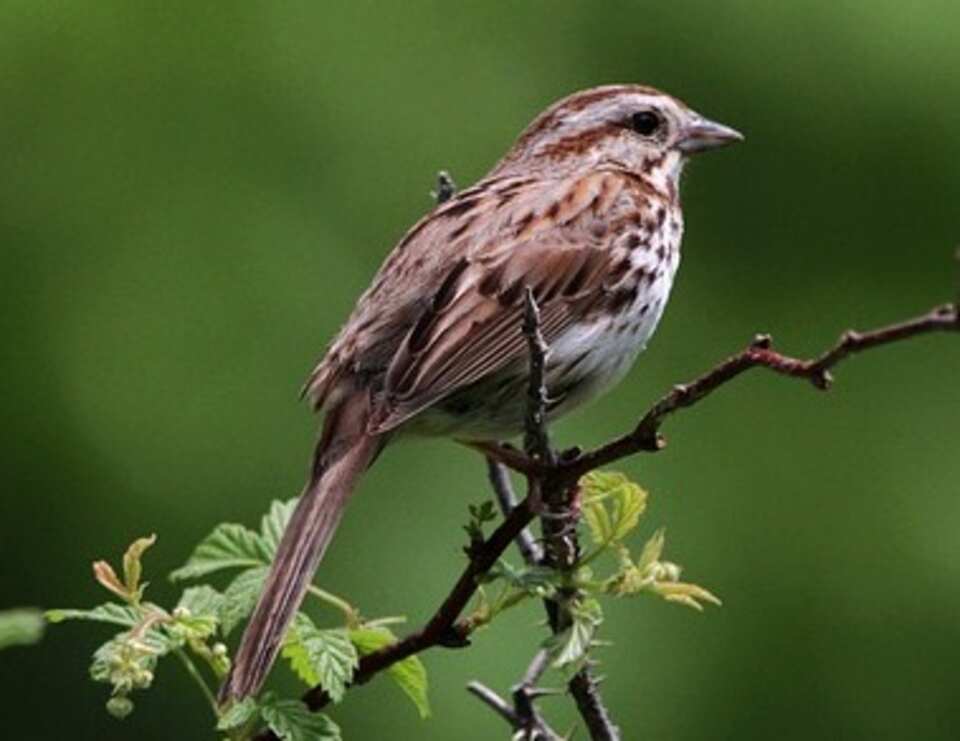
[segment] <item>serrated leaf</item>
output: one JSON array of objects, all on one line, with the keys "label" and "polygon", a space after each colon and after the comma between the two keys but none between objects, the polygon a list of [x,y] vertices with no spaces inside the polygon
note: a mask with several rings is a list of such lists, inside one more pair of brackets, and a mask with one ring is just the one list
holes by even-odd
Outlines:
[{"label": "serrated leaf", "polygon": [[637,567],[640,571],[645,572],[660,560],[665,544],[665,528],[660,528],[654,534],[645,544],[643,548],[639,559],[637,563]]},{"label": "serrated leaf", "polygon": [[695,584],[690,583],[666,581],[667,582],[657,582],[652,586],[653,590],[667,601],[679,603],[701,612],[703,608],[701,602],[708,602],[718,606],[722,605],[721,600],[707,590]]},{"label": "serrated leaf", "polygon": [[510,585],[534,596],[550,598],[556,593],[557,588],[563,580],[563,574],[553,568],[542,566],[525,566],[521,568],[517,568],[505,560],[500,560],[494,568],[490,570],[484,579],[484,583],[500,577]]},{"label": "serrated leaf", "polygon": [[43,614],[40,610],[29,608],[7,610],[0,612],[0,649],[18,645],[30,645],[36,643],[41,639],[45,626]]},{"label": "serrated leaf", "polygon": [[577,668],[586,659],[597,630],[603,619],[602,607],[596,599],[585,599],[569,608],[572,622],[569,628],[548,641],[549,646],[552,651],[552,667],[559,669]]},{"label": "serrated leaf", "polygon": [[272,554],[261,536],[241,525],[233,523],[225,523],[217,526],[196,548],[185,565],[170,574],[170,579],[175,581],[199,578],[223,569],[238,568],[248,568],[269,564]]},{"label": "serrated leaf", "polygon": [[646,506],[647,493],[623,474],[611,472],[594,471],[581,478],[582,502],[583,515],[595,543],[604,546],[621,541],[637,526]]},{"label": "serrated leaf", "polygon": [[83,620],[108,623],[125,627],[132,627],[140,621],[140,613],[137,609],[130,606],[113,603],[107,603],[89,610],[73,609],[56,609],[45,611],[44,616],[49,623],[58,623],[68,620]]},{"label": "serrated leaf", "polygon": [[269,695],[261,702],[260,714],[271,730],[283,741],[341,741],[340,728],[324,714],[312,713],[301,701],[275,699]]},{"label": "serrated leaf", "polygon": [[261,521],[261,537],[268,555],[268,561],[272,561],[282,536],[298,502],[298,498],[294,498],[284,502],[275,499],[271,504],[270,509],[263,517]]},{"label": "serrated leaf", "polygon": [[282,649],[282,655],[289,660],[294,672],[309,686],[321,686],[335,703],[340,702],[352,678],[359,661],[358,653],[345,628],[319,630],[304,613],[299,613]]},{"label": "serrated leaf", "polygon": [[[388,674],[413,703],[422,719],[428,718],[431,714],[428,693],[428,679],[425,667],[417,656],[411,656],[394,664],[387,670]],[[363,627],[350,630],[349,636],[361,655],[366,655],[395,642],[397,639],[393,632],[382,626],[376,627]]]},{"label": "serrated leaf", "polygon": [[142,593],[140,582],[142,571],[141,560],[144,552],[156,542],[156,534],[135,540],[128,548],[123,557],[124,579],[127,593],[138,601]]},{"label": "serrated leaf", "polygon": [[185,589],[176,607],[187,609],[192,616],[205,616],[218,617],[223,605],[224,595],[208,585],[200,585]]},{"label": "serrated leaf", "polygon": [[233,629],[250,615],[263,588],[264,583],[270,567],[262,566],[252,569],[248,569],[237,576],[230,584],[223,593],[223,599],[219,613],[221,629],[224,636],[228,636]]},{"label": "serrated leaf", "polygon": [[224,712],[220,716],[217,723],[217,729],[223,731],[227,731],[244,726],[248,723],[258,714],[260,709],[255,699],[250,696],[241,701],[235,702]]}]

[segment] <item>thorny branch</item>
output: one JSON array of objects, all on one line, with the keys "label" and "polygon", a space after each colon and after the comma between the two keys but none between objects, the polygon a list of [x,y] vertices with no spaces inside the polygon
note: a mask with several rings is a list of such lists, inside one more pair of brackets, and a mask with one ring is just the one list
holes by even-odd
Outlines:
[{"label": "thorny branch", "polygon": [[487,686],[477,681],[470,682],[467,687],[468,691],[504,718],[517,733],[513,738],[522,741],[564,741],[564,737],[559,734],[550,727],[536,709],[534,702],[537,698],[551,694],[559,694],[555,691],[538,688],[537,685],[548,664],[549,655],[546,649],[541,649],[533,658],[521,682],[514,686],[511,693],[512,705]]},{"label": "thorny branch", "polygon": [[[538,554],[519,541],[517,546],[529,566],[545,565],[562,571],[574,568],[581,554],[576,529],[579,515],[574,506],[577,489],[577,482],[550,477],[528,476],[528,502],[540,512],[544,545]],[[529,352],[529,377],[524,441],[526,456],[554,467],[557,459],[550,447],[546,426],[546,403],[548,396],[544,375],[548,349],[540,332],[539,311],[532,294],[528,289],[523,329]],[[468,690],[509,721],[523,741],[549,741],[560,738],[549,727],[535,709],[534,699],[554,691],[539,689],[537,685],[549,662],[549,653],[542,648],[534,657],[521,682],[514,686],[512,707],[490,689],[476,681],[468,684]],[[588,665],[568,682],[568,688],[594,741],[618,741],[621,737],[603,703]],[[543,599],[549,626],[555,635],[570,627],[571,618],[565,605],[577,595],[571,590],[560,590],[560,599]],[[495,460],[487,459],[504,518],[512,514],[510,502],[515,501],[506,471]]]},{"label": "thorny branch", "polygon": [[525,475],[545,478],[558,477],[567,481],[575,481],[585,473],[640,452],[657,452],[666,445],[659,431],[666,418],[683,408],[692,406],[743,373],[754,368],[764,368],[780,375],[808,380],[819,390],[828,390],[834,381],[830,370],[852,355],[874,348],[933,332],[960,332],[960,309],[957,304],[945,304],[917,317],[866,332],[846,331],[833,346],[814,358],[798,359],[773,350],[771,337],[765,334],[757,335],[745,349],[719,363],[691,382],[676,385],[648,409],[633,430],[591,451],[564,456],[553,466],[548,466],[510,446],[485,446],[481,448],[486,454],[504,465]]},{"label": "thorny branch", "polygon": [[[575,530],[576,511],[571,505],[579,478],[588,472],[640,452],[656,452],[665,446],[659,430],[666,419],[681,409],[693,406],[749,369],[761,367],[785,376],[807,379],[819,390],[827,390],[833,381],[830,370],[853,354],[932,332],[960,332],[960,309],[957,304],[946,304],[918,317],[866,332],[847,331],[824,353],[809,359],[797,359],[774,350],[770,335],[758,335],[745,349],[720,362],[690,383],[676,385],[648,409],[633,430],[587,453],[576,449],[554,456],[545,429],[543,372],[547,350],[539,331],[537,308],[528,292],[524,328],[531,356],[531,376],[524,452],[509,446],[489,444],[474,446],[488,455],[490,479],[506,518],[488,538],[471,550],[469,562],[440,606],[424,626],[395,643],[362,657],[352,683],[364,684],[381,671],[410,656],[436,646],[463,647],[475,626],[459,616],[479,587],[479,581],[514,541],[527,561],[562,567],[576,562],[578,547]],[[559,738],[533,709],[533,700],[546,693],[527,677],[514,690],[512,706],[480,683],[471,684],[471,691],[518,730],[533,722],[548,741]],[[594,740],[620,738],[599,696],[596,681],[586,668],[567,685]],[[527,498],[516,505],[503,465],[526,476],[530,490]],[[302,696],[309,708],[317,710],[327,705],[330,697],[318,686]],[[439,203],[452,197],[455,185],[446,173],[441,173],[435,195]],[[537,513],[542,515],[545,547],[541,549],[526,529]],[[546,602],[552,630],[563,630],[565,617],[557,602]],[[257,736],[257,741],[278,741],[268,729]],[[545,508],[535,513],[533,505]]]}]

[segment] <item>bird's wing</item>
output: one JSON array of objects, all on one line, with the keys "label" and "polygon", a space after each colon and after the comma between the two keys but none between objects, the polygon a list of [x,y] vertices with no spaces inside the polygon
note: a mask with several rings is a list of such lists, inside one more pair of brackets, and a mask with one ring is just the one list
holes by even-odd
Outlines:
[{"label": "bird's wing", "polygon": [[[610,227],[609,212],[624,186],[617,176],[607,173],[588,176],[569,183],[569,192],[547,202],[541,211],[520,212],[507,236],[491,240],[451,264],[428,304],[396,350],[385,376],[383,401],[373,431],[388,431],[439,400],[527,357],[522,327],[525,288],[530,288],[541,311],[541,329],[548,344],[575,322],[589,318],[592,313],[630,297],[623,281],[632,266],[629,255],[612,245],[624,230]],[[626,219],[622,228],[631,228]]]}]

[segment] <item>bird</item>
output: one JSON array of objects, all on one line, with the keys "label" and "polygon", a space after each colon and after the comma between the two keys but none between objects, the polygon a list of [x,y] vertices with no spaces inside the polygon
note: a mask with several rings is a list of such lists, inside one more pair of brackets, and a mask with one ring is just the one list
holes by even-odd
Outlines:
[{"label": "bird", "polygon": [[701,115],[676,98],[647,85],[621,84],[590,88],[566,96],[535,117],[489,174],[435,207],[407,231],[388,256],[304,386],[304,395],[324,418],[308,476],[220,694],[221,702],[236,701],[259,692],[359,479],[390,441],[401,435],[439,436],[484,444],[522,432],[529,352],[522,328],[526,297],[531,295],[540,312],[540,328],[548,347],[544,375],[547,419],[556,418],[611,388],[625,375],[654,332],[663,314],[678,267],[683,224],[679,185],[684,166],[691,156],[744,139],[738,131]]}]

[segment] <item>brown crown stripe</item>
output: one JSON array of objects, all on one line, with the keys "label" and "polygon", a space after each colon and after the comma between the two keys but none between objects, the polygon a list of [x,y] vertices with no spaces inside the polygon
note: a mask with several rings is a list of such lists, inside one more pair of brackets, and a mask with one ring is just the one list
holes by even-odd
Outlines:
[{"label": "brown crown stripe", "polygon": [[547,144],[540,151],[540,155],[562,159],[569,157],[582,155],[603,140],[615,136],[619,136],[621,132],[620,128],[611,124],[604,124],[560,139]]}]

